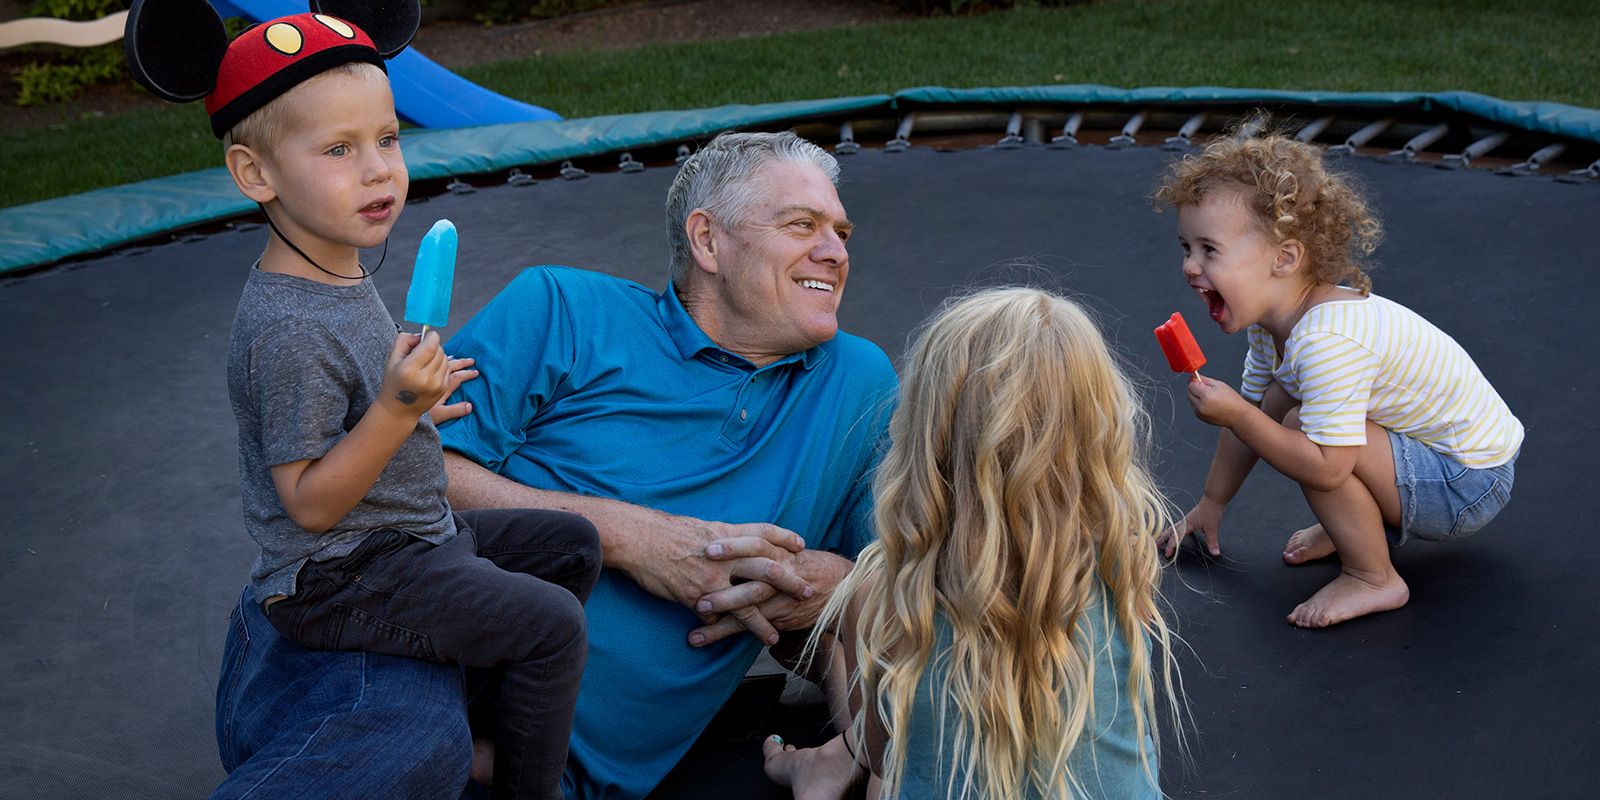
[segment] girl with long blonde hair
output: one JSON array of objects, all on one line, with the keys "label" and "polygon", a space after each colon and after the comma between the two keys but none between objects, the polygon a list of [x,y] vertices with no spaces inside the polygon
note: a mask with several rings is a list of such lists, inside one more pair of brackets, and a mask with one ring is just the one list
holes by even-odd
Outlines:
[{"label": "girl with long blonde hair", "polygon": [[1076,303],[1038,289],[991,289],[949,303],[924,327],[906,357],[900,401],[890,426],[891,445],[875,477],[877,541],[866,548],[823,612],[812,638],[813,649],[837,639],[830,660],[849,674],[849,729],[820,748],[797,751],[774,736],[765,744],[768,775],[795,788],[796,798],[838,796],[863,767],[871,771],[870,797],[969,798],[1158,797],[1157,706],[1177,717],[1171,637],[1156,603],[1160,565],[1154,540],[1172,518],[1150,475],[1148,418],[1094,323]]}]

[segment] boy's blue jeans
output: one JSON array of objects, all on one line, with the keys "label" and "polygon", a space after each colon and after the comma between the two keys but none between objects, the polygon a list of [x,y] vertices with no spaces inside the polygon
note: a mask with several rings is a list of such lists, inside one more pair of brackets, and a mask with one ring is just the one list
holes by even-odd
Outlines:
[{"label": "boy's blue jeans", "polygon": [[[459,515],[460,535],[436,547],[398,531],[376,531],[350,555],[330,561],[309,563],[301,570],[298,594],[271,606],[265,615],[282,637],[324,651],[361,651],[501,669],[496,714],[495,796],[560,798],[559,779],[564,768],[573,707],[587,647],[582,606],[597,576],[601,559],[594,527],[577,515],[545,511],[481,511]],[[219,737],[225,719],[239,715],[223,708],[225,687],[219,687]],[[430,736],[426,728],[409,731],[412,736]],[[367,736],[361,747],[370,753],[373,737]],[[457,678],[455,706],[460,707],[460,682]],[[431,796],[455,797],[461,788],[454,791]],[[364,762],[358,772],[369,772],[373,765]],[[230,743],[222,735],[225,758]]]}]

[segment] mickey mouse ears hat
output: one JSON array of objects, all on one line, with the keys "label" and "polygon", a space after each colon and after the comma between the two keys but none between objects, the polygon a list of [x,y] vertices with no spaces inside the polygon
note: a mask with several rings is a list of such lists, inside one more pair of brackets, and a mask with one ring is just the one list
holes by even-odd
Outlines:
[{"label": "mickey mouse ears hat", "polygon": [[214,134],[220,139],[236,124],[305,80],[343,63],[366,62],[384,68],[384,61],[406,49],[420,25],[419,0],[311,0],[311,13],[292,15],[254,25],[229,42],[221,19],[206,0],[134,0],[127,18],[124,42],[127,61],[134,78],[159,97],[176,103],[204,99]]}]

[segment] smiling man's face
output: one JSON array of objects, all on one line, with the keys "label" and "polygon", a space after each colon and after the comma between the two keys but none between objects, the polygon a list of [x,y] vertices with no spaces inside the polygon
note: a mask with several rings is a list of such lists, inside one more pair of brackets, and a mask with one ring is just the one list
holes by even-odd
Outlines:
[{"label": "smiling man's face", "polygon": [[699,301],[690,310],[699,325],[718,345],[760,366],[802,351],[833,338],[838,331],[837,312],[849,271],[847,244],[852,228],[835,188],[826,175],[814,166],[774,161],[751,176],[756,189],[754,199],[744,208],[743,219],[727,224],[716,219],[711,222],[712,249],[708,264],[701,265],[706,292],[695,292]]}]

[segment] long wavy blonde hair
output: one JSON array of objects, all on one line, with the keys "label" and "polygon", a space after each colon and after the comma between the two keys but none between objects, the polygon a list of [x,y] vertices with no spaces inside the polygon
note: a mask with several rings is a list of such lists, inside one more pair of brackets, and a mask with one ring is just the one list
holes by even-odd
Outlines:
[{"label": "long wavy blonde hair", "polygon": [[[945,759],[966,782],[949,788],[951,797],[1016,798],[1031,790],[1046,798],[1083,794],[1067,758],[1092,729],[1095,658],[1081,627],[1103,581],[1109,616],[1128,644],[1131,667],[1127,680],[1144,774],[1154,784],[1159,754],[1152,745],[1157,705],[1155,657],[1172,718],[1178,717],[1169,631],[1156,605],[1160,565],[1154,539],[1172,517],[1148,470],[1149,420],[1093,322],[1076,303],[1038,289],[990,289],[949,303],[924,327],[905,359],[901,399],[890,425],[891,443],[875,481],[877,541],[866,548],[821,615],[816,636],[833,629],[859,592],[852,691],[860,691],[889,733],[882,774],[885,796],[897,796],[906,763],[904,746],[916,689],[936,644],[935,614],[945,617],[954,637],[943,684],[933,690],[956,711],[939,722],[955,729]],[[850,736],[864,743],[866,713],[856,714]]]}]

